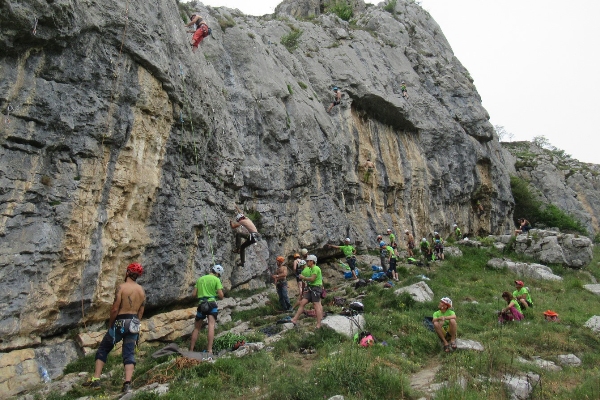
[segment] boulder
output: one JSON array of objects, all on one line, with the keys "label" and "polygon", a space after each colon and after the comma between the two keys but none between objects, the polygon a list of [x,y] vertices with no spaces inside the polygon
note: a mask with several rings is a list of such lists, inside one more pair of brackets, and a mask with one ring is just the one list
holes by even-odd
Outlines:
[{"label": "boulder", "polygon": [[578,357],[573,354],[568,354],[566,355],[558,355],[557,357],[559,364],[563,365],[564,366],[581,366],[582,362],[581,361]]},{"label": "boulder", "polygon": [[532,391],[534,386],[540,379],[539,375],[532,373],[527,373],[529,374],[516,376],[507,374],[503,376],[502,381],[506,386],[508,390],[511,394],[511,400],[523,400],[528,399]]},{"label": "boulder", "polygon": [[593,330],[594,332],[599,333],[600,333],[600,316],[593,316],[583,325]]},{"label": "boulder", "polygon": [[540,264],[532,263],[514,262],[510,260],[498,258],[493,258],[488,261],[487,266],[497,269],[507,268],[520,277],[526,277],[541,280],[551,280],[558,281],[562,280],[562,277],[555,275],[549,267]]},{"label": "boulder", "polygon": [[427,302],[433,300],[434,293],[424,281],[422,281],[412,285],[401,288],[394,291],[394,294],[398,295],[405,292],[409,293],[413,297],[415,301],[420,302]]},{"label": "boulder", "polygon": [[456,341],[457,349],[466,350],[480,351],[484,351],[484,348],[482,344],[476,341],[456,338],[458,339]]},{"label": "boulder", "polygon": [[592,258],[592,242],[589,238],[577,235],[570,234],[566,234],[552,230],[547,230],[533,229],[526,233],[521,234],[516,237],[515,248],[516,252],[528,255],[541,262],[548,263],[556,263],[566,265],[571,267],[580,268],[588,264]]},{"label": "boulder", "polygon": [[588,284],[583,286],[585,289],[595,294],[600,295],[600,284]]},{"label": "boulder", "polygon": [[322,320],[322,324],[332,329],[341,334],[351,338],[355,335],[354,334],[363,330],[365,325],[365,320],[362,315],[358,314],[352,318],[340,315],[336,315],[328,316]]},{"label": "boulder", "polygon": [[453,246],[447,246],[449,247],[444,247],[444,253],[446,256],[455,257],[461,257],[464,255],[463,254],[459,247]]},{"label": "boulder", "polygon": [[521,357],[518,357],[517,360],[518,361],[525,364],[534,364],[539,367],[546,370],[551,371],[560,371],[563,369],[562,368],[554,363],[554,362],[541,359],[540,357],[534,356],[532,361],[525,359]]}]

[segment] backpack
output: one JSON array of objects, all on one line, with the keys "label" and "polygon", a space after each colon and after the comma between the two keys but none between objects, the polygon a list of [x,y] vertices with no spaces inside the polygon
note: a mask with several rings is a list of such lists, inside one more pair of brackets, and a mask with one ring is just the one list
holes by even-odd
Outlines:
[{"label": "backpack", "polygon": [[354,342],[359,344],[360,346],[364,347],[368,347],[373,345],[375,340],[370,332],[366,331],[361,331],[363,332],[357,333],[354,336]]}]

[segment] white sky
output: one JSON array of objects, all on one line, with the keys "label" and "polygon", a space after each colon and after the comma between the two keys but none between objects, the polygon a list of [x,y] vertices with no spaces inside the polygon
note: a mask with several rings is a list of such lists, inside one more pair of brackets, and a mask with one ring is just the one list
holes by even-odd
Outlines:
[{"label": "white sky", "polygon": [[[600,108],[600,0],[421,0],[422,7],[429,12],[441,28],[457,57],[469,71],[494,125],[501,125],[514,135],[514,140],[529,140],[542,134],[555,146],[581,161],[600,164],[600,123],[594,123],[592,117]],[[200,0],[206,5],[236,8],[248,15],[262,15],[272,13],[281,0]]]}]

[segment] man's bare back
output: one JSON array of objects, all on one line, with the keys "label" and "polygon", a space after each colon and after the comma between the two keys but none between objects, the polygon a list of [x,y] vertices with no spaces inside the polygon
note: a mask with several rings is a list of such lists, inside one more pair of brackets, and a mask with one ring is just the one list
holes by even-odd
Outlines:
[{"label": "man's bare back", "polygon": [[128,281],[121,284],[117,290],[115,301],[115,304],[120,298],[120,302],[118,308],[118,315],[125,314],[137,314],[141,320],[144,310],[145,302],[146,298],[144,288],[135,282]]}]

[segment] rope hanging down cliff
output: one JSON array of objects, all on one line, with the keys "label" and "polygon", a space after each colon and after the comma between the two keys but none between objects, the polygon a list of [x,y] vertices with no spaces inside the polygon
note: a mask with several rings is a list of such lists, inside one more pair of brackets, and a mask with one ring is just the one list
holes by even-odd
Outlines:
[{"label": "rope hanging down cliff", "polygon": [[[184,103],[190,123],[190,133],[189,135],[193,144],[194,154],[194,158],[197,176],[200,176],[199,163],[199,159],[196,139],[194,136],[194,132],[193,117],[191,113],[191,108],[187,91],[187,85],[185,81],[185,76],[180,62],[179,66],[182,83],[184,98]],[[215,260],[214,251],[207,219],[205,207],[202,207],[202,211],[209,244],[209,248],[211,253],[212,265],[215,265]],[[185,125],[182,113],[180,111],[180,121],[182,125],[183,136],[186,135]],[[181,161],[183,164],[183,154],[182,145],[180,145],[180,155]],[[210,141],[210,136],[206,139]]]},{"label": "rope hanging down cliff", "polygon": [[[119,68],[123,52],[124,44],[129,23],[129,0],[127,0],[125,5],[124,26],[121,38],[121,44],[119,48],[119,52],[116,65],[116,71],[113,75],[109,99],[109,106],[106,118],[106,126],[107,134],[102,136],[100,150],[104,147],[105,138],[108,137],[111,131],[110,126],[112,113],[114,112],[115,94],[119,86],[122,74]],[[86,262],[85,251],[85,246],[84,235],[79,235],[80,241],[81,266],[80,277],[81,305],[82,320],[85,327],[84,289],[83,276]],[[93,173],[92,177],[96,177],[100,176],[98,172],[99,162],[100,157],[96,157],[93,163]],[[88,192],[89,197],[84,196],[82,208],[89,202],[93,200],[93,191],[91,188]],[[81,221],[81,232],[85,232],[85,214],[93,215],[91,213],[87,213],[82,210]],[[36,18],[32,33],[35,35],[36,33],[38,19]]]}]

